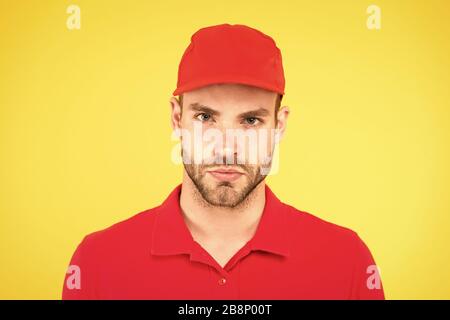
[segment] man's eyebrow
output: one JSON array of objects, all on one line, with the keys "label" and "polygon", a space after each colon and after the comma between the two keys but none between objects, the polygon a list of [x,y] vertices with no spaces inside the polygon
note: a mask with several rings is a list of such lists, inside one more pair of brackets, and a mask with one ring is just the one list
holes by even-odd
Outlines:
[{"label": "man's eyebrow", "polygon": [[220,112],[213,109],[207,106],[203,105],[200,104],[196,102],[189,105],[189,108],[193,110],[194,111],[196,111],[208,113],[208,114],[217,116],[220,115]]},{"label": "man's eyebrow", "polygon": [[240,114],[239,117],[243,118],[252,117],[262,117],[270,115],[270,113],[267,109],[260,107],[259,109],[251,110]]}]

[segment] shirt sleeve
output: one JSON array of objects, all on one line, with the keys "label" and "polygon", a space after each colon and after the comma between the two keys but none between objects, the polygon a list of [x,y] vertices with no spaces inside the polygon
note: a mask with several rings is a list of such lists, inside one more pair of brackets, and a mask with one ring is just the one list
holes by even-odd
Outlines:
[{"label": "shirt sleeve", "polygon": [[62,300],[81,300],[96,299],[98,298],[95,292],[96,272],[94,268],[95,264],[93,260],[95,253],[91,237],[88,234],[77,247],[72,257],[69,265],[66,271],[63,287],[62,296]]},{"label": "shirt sleeve", "polygon": [[354,269],[353,278],[353,282],[350,299],[361,300],[385,300],[383,285],[382,284],[380,270],[376,264],[370,251],[366,245],[357,234],[356,237],[356,244]]}]

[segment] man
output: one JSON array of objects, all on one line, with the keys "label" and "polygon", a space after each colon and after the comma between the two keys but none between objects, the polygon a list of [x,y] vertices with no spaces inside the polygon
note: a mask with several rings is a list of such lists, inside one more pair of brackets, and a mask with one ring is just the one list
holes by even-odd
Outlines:
[{"label": "man", "polygon": [[179,65],[178,85],[170,101],[172,127],[180,136],[184,168],[182,184],[176,187],[160,206],[140,213],[108,228],[86,236],[74,254],[65,279],[63,293],[63,299],[383,299],[384,295],[378,270],[368,249],[355,232],[324,221],[281,202],[264,182],[273,162],[275,145],[284,134],[289,113],[288,107],[280,107],[285,84],[281,54],[272,38],[255,29],[242,25],[224,24],[200,29],[192,37]]}]

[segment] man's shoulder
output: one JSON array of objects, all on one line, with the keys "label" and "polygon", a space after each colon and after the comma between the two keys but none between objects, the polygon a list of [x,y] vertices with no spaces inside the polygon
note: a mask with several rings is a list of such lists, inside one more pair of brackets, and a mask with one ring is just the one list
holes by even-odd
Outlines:
[{"label": "man's shoulder", "polygon": [[87,245],[94,243],[103,247],[111,247],[117,245],[121,246],[127,243],[133,242],[134,243],[143,241],[145,242],[149,240],[151,236],[155,219],[161,205],[138,212],[130,217],[115,223],[106,228],[95,231],[88,234],[83,239],[82,244]]},{"label": "man's shoulder", "polygon": [[360,239],[357,233],[351,229],[326,220],[306,211],[300,210],[288,204],[284,204],[287,212],[288,226],[292,229],[293,241],[297,240],[310,245],[315,245],[319,246],[326,245],[330,247],[343,247],[354,246]]}]

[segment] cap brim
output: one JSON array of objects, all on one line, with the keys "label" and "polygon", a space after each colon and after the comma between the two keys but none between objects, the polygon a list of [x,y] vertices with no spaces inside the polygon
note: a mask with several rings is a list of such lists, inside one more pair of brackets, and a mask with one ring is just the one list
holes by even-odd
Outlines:
[{"label": "cap brim", "polygon": [[173,93],[174,96],[179,95],[186,92],[191,91],[205,87],[210,85],[219,84],[241,84],[255,87],[259,88],[278,93],[284,96],[284,90],[280,87],[275,86],[271,84],[266,83],[253,79],[238,79],[226,77],[221,77],[223,78],[219,78],[188,83],[184,85],[178,86]]}]

